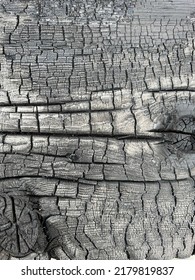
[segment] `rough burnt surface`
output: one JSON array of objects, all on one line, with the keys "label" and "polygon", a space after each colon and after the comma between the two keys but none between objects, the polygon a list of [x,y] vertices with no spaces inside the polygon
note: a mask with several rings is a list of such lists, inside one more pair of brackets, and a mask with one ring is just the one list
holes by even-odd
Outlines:
[{"label": "rough burnt surface", "polygon": [[2,0],[0,6],[0,259],[158,259],[185,258],[193,255],[195,240],[195,67],[194,61],[195,53],[195,0],[120,0],[86,0],[82,1],[48,0]]}]

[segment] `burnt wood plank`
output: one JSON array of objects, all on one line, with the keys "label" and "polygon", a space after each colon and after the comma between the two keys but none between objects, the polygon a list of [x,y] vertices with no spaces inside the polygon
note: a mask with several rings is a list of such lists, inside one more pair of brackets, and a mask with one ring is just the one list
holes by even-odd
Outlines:
[{"label": "burnt wood plank", "polygon": [[74,1],[54,0],[42,1],[2,0],[0,4],[0,259],[107,259],[158,259],[185,258],[194,254],[195,234],[195,193],[194,189],[195,163],[195,97],[194,18],[195,0],[144,0],[114,0],[110,1],[94,0]]}]

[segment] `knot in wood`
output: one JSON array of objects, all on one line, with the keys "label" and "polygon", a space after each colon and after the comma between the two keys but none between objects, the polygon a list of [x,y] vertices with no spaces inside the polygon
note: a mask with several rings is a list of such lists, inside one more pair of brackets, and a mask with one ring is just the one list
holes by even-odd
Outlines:
[{"label": "knot in wood", "polygon": [[29,254],[31,250],[35,244],[37,240],[38,234],[38,218],[35,212],[31,208],[27,201],[15,196],[11,196],[3,194],[0,194],[0,245],[4,250],[8,252],[13,256],[17,257],[21,257]]}]

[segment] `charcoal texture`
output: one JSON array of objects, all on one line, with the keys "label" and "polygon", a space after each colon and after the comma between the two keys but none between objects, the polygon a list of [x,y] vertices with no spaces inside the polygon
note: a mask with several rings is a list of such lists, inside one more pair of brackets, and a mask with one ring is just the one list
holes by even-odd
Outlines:
[{"label": "charcoal texture", "polygon": [[161,259],[186,258],[194,254],[195,240],[195,27],[195,0],[54,0],[1,0],[0,5],[0,259],[147,259]]}]

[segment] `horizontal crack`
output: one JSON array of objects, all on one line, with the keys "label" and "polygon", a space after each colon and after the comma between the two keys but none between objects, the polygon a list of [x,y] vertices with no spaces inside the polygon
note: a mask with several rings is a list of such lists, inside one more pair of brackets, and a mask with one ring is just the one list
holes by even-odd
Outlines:
[{"label": "horizontal crack", "polygon": [[91,99],[87,99],[85,100],[67,100],[61,101],[57,100],[56,102],[40,102],[24,103],[16,103],[12,102],[5,104],[0,104],[0,108],[3,107],[13,107],[11,106],[21,107],[38,106],[49,106],[56,105],[54,106],[59,105],[65,105],[71,103],[75,103],[80,102],[78,103],[89,102],[90,100]]},{"label": "horizontal crack", "polygon": [[[55,177],[36,175],[26,175],[22,176],[22,175],[20,176],[8,177],[0,178],[0,181],[4,181],[12,179],[14,180],[16,179],[20,179],[41,178],[47,180],[57,180],[69,182],[75,182],[87,184],[88,184],[89,181],[89,185],[99,184],[98,183],[98,182],[102,182],[123,183],[158,183],[175,182],[183,182],[189,180],[189,178],[177,179],[171,179],[153,180],[155,181],[147,180],[142,180],[138,181],[134,180],[115,180],[97,179],[87,179],[85,183],[85,181],[84,178],[72,179],[67,179],[55,176]],[[90,184],[90,181],[94,183],[92,184]]]},{"label": "horizontal crack", "polygon": [[111,87],[113,88],[103,89],[93,90],[90,92],[106,92],[111,91],[112,92],[116,91],[121,90],[124,88],[122,87]]},{"label": "horizontal crack", "polygon": [[195,138],[195,133],[188,132],[177,130],[162,130],[152,129],[147,132],[163,133],[165,134],[166,132],[167,134],[170,133],[181,134],[194,136]]},{"label": "horizontal crack", "polygon": [[77,133],[79,134],[72,133],[68,133],[60,132],[62,133],[57,132],[53,133],[55,132],[26,132],[0,131],[0,136],[3,135],[3,136],[8,135],[14,135],[19,136],[23,135],[36,136],[44,136],[48,137],[51,136],[66,137],[70,137],[68,138],[74,137],[79,138],[77,137],[92,138],[94,137],[99,138],[114,138],[118,140],[122,140],[127,139],[135,140],[137,141],[142,140],[148,141],[146,140],[156,141],[163,140],[163,138],[161,137],[145,135],[130,135],[122,134],[118,135],[118,134],[113,135],[109,134],[96,134],[90,133],[92,134],[87,134]]},{"label": "horizontal crack", "polygon": [[188,91],[193,92],[195,92],[195,89],[189,88],[185,86],[180,88],[164,89],[153,89],[155,90],[151,89],[148,89],[148,88],[145,90],[143,91],[146,92],[159,93],[164,92],[162,93],[169,92],[180,92],[178,91],[186,92],[190,92]]}]

